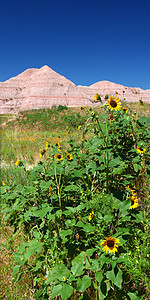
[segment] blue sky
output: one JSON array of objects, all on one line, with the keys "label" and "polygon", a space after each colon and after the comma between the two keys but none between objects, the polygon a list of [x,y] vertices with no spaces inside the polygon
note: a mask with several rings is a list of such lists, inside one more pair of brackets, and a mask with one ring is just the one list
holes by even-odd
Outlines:
[{"label": "blue sky", "polygon": [[140,87],[144,89],[150,89],[150,0],[62,0],[1,0],[0,7],[0,82],[4,81],[20,73],[29,68],[39,68],[46,64],[60,74],[71,80],[77,85],[90,85],[98,81],[106,80],[132,87]]}]

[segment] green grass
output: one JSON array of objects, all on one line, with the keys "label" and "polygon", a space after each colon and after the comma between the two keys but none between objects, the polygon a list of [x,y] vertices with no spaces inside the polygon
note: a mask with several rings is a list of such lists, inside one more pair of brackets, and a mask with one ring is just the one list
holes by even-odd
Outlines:
[{"label": "green grass", "polygon": [[1,125],[7,122],[11,119],[14,118],[15,114],[0,114],[0,125]]}]

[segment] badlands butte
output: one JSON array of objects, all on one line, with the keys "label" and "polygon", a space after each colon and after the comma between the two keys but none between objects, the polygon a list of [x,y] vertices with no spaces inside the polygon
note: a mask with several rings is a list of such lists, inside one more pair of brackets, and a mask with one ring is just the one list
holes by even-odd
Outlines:
[{"label": "badlands butte", "polygon": [[46,65],[40,68],[34,68],[28,69],[16,76],[9,79],[4,82],[0,82],[0,94],[1,114],[15,113],[26,110],[44,108],[52,107],[54,105],[65,105],[69,107],[88,106],[94,105],[94,94],[99,93],[103,98],[107,94],[115,94],[116,90],[121,101],[125,98],[125,102],[137,102],[140,98],[145,102],[150,103],[150,89],[144,90],[140,88],[135,88],[127,87],[122,85],[107,81],[100,81],[89,86],[77,86],[72,82],[56,72]]}]

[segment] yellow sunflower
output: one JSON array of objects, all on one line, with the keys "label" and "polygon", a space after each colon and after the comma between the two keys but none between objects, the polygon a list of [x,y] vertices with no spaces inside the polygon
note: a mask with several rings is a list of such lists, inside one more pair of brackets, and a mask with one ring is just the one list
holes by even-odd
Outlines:
[{"label": "yellow sunflower", "polygon": [[18,158],[15,164],[16,166],[20,164],[20,160]]},{"label": "yellow sunflower", "polygon": [[60,147],[60,143],[58,142],[56,142],[55,145],[55,147]]},{"label": "yellow sunflower", "polygon": [[46,151],[45,149],[40,149],[40,158],[43,156]]},{"label": "yellow sunflower", "polygon": [[51,185],[49,188],[49,198],[51,195]]},{"label": "yellow sunflower", "polygon": [[133,196],[132,194],[131,199],[131,207],[130,205],[129,209],[133,209],[137,207],[138,207],[138,200],[136,196],[135,195]]},{"label": "yellow sunflower", "polygon": [[94,117],[95,116],[95,112],[93,111],[91,111],[91,116]]},{"label": "yellow sunflower", "polygon": [[144,104],[143,100],[141,99],[139,99],[139,105],[143,106]]},{"label": "yellow sunflower", "polygon": [[115,95],[116,96],[112,95],[111,95],[109,99],[107,99],[107,103],[105,105],[109,106],[108,107],[111,111],[116,110],[116,111],[121,109],[122,105],[120,101],[121,101],[120,98]]},{"label": "yellow sunflower", "polygon": [[90,222],[93,218],[94,216],[94,212],[93,210],[91,214],[90,212],[90,215],[88,219],[89,219]]},{"label": "yellow sunflower", "polygon": [[109,119],[108,117],[109,121],[115,121],[115,119],[113,115],[114,114],[110,114]]},{"label": "yellow sunflower", "polygon": [[73,155],[69,153],[67,153],[66,156],[68,160],[72,160],[73,159]]},{"label": "yellow sunflower", "polygon": [[101,98],[99,94],[97,92],[94,97],[94,100],[101,100]]},{"label": "yellow sunflower", "polygon": [[125,107],[123,107],[122,110],[127,113],[128,111],[129,110]]},{"label": "yellow sunflower", "polygon": [[63,155],[61,153],[57,153],[56,155],[55,153],[55,160],[56,158],[58,162],[59,161],[63,160]]},{"label": "yellow sunflower", "polygon": [[103,241],[100,245],[103,247],[103,251],[106,251],[107,254],[107,252],[112,253],[114,253],[118,251],[118,249],[116,249],[120,246],[116,244],[121,243],[118,241],[120,240],[114,237],[105,237],[105,241],[104,239]]},{"label": "yellow sunflower", "polygon": [[6,185],[6,182],[4,181],[1,182],[3,183],[1,184]]},{"label": "yellow sunflower", "polygon": [[50,146],[48,142],[46,142],[46,148],[47,150]]},{"label": "yellow sunflower", "polygon": [[138,153],[142,154],[146,152],[146,148],[144,148],[144,145],[140,145],[142,146],[137,147],[137,149],[136,149]]}]

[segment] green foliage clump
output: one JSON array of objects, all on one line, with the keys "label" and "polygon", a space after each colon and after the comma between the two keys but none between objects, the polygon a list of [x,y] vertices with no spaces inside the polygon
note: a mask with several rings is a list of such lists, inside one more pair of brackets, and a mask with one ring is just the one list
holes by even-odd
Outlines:
[{"label": "green foliage clump", "polygon": [[107,101],[107,107],[102,105],[103,114],[88,110],[89,116],[86,121],[81,119],[78,114],[74,119],[66,115],[66,121],[73,126],[84,124],[82,140],[77,143],[71,138],[65,150],[59,142],[52,144],[47,142],[46,149],[40,149],[40,160],[36,166],[27,171],[25,161],[17,160],[16,167],[25,173],[26,181],[18,183],[14,181],[4,182],[1,188],[3,205],[2,210],[5,221],[14,226],[14,237],[22,226],[27,240],[13,253],[16,264],[12,274],[18,282],[24,272],[32,274],[36,299],[53,299],[59,295],[62,300],[71,299],[126,299],[141,299],[150,292],[148,285],[148,275],[149,265],[148,258],[149,254],[148,233],[148,210],[146,209],[148,193],[145,184],[149,181],[150,169],[149,129],[148,118],[130,114],[126,110],[115,96],[111,96]]}]

